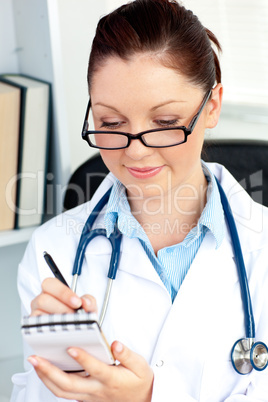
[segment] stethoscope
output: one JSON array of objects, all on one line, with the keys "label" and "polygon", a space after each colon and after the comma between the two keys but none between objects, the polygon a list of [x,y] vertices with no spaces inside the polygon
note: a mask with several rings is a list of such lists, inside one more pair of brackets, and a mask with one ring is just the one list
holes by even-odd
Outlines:
[{"label": "stethoscope", "polygon": [[[237,373],[242,374],[249,374],[254,369],[261,371],[267,367],[268,363],[268,347],[262,342],[255,342],[255,326],[249,288],[247,279],[245,266],[240,243],[234,218],[228,200],[222,187],[216,178],[223,208],[231,236],[239,280],[245,320],[245,327],[246,337],[238,340],[234,345],[231,352],[231,358],[232,364]],[[78,276],[81,275],[82,267],[86,249],[89,242],[98,236],[106,236],[106,230],[101,228],[92,230],[93,224],[101,211],[107,203],[111,192],[111,187],[99,201],[88,218],[84,226],[80,239],[77,250],[73,268],[73,280],[71,288],[75,292],[77,284]],[[116,224],[114,230],[108,239],[111,243],[112,249],[110,264],[107,276],[108,280],[102,308],[100,315],[99,322],[101,327],[105,316],[109,301],[113,281],[115,280],[118,267],[122,235]]]}]

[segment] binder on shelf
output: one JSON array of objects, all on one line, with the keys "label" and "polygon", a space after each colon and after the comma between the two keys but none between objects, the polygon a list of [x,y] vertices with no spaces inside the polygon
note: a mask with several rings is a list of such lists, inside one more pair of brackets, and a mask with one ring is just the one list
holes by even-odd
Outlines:
[{"label": "binder on shelf", "polygon": [[21,94],[20,89],[2,82],[0,82],[0,230],[9,230],[14,229],[15,223],[15,210],[14,206],[16,205],[16,186],[13,185],[9,192],[9,185],[16,176],[18,167],[19,134],[20,114],[20,102]]},{"label": "binder on shelf", "polygon": [[15,228],[23,228],[41,224],[43,219],[46,193],[45,193],[48,156],[48,149],[51,126],[51,84],[45,81],[23,75],[4,74],[0,76],[0,81],[20,89],[21,95],[20,118],[20,125],[17,178],[12,181],[9,185],[8,192],[12,191],[12,186],[16,187],[17,191],[16,198]]},{"label": "binder on shelf", "polygon": [[97,322],[95,313],[90,313],[80,310],[79,312],[68,314],[55,314],[23,317],[21,325],[21,329],[23,338],[31,347],[36,355],[44,358],[65,371],[80,371],[84,369],[74,360],[70,357],[66,351],[68,347],[79,347],[85,350],[91,355],[104,362],[111,365],[115,363],[114,359],[109,346]]}]

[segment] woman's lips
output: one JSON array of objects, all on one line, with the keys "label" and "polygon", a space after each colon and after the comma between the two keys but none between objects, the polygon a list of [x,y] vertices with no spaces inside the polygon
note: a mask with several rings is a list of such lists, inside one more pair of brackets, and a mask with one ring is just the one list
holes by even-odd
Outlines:
[{"label": "woman's lips", "polygon": [[127,169],[132,176],[139,179],[144,179],[152,177],[156,175],[162,170],[163,166],[159,166],[157,167],[146,167],[142,168],[132,167],[127,167]]}]

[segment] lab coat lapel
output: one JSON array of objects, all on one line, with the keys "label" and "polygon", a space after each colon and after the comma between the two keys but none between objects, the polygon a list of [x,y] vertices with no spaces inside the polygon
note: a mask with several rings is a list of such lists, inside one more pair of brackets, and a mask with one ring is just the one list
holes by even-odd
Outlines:
[{"label": "lab coat lapel", "polygon": [[217,250],[215,247],[215,240],[212,234],[208,232],[205,237],[189,270],[180,288],[176,299],[179,299],[189,292],[189,287],[193,286],[198,288],[202,286],[213,286],[213,281],[221,279],[222,283],[232,281],[237,281],[237,273],[233,258],[233,251],[230,242],[229,234],[227,232],[222,244]]},{"label": "lab coat lapel", "polygon": [[[164,344],[166,349],[173,341],[168,341],[169,337],[177,336],[178,342],[182,344],[192,344],[199,345],[202,351],[208,342],[213,342],[225,333],[227,348],[222,347],[220,353],[228,356],[233,340],[233,332],[225,329],[231,326],[238,326],[242,336],[244,332],[242,305],[237,273],[236,267],[233,258],[232,248],[227,238],[225,239],[219,249],[216,250],[214,240],[212,235],[208,233],[205,237],[199,250],[180,288],[166,320],[165,326],[159,338],[159,346]],[[188,331],[183,331],[186,326]],[[241,320],[237,319],[242,316]],[[204,311],[208,312],[204,315]]]},{"label": "lab coat lapel", "polygon": [[166,289],[164,285],[152,264],[149,259],[140,242],[137,238],[133,239],[123,236],[122,253],[120,259],[119,269],[128,273],[139,277],[156,283],[163,288]]},{"label": "lab coat lapel", "polygon": [[[137,238],[129,238],[123,235],[122,239],[120,256],[119,260],[118,271],[124,271],[132,275],[154,282],[160,286],[164,289],[166,289],[164,285],[149,259],[140,242]],[[107,254],[110,258],[111,251],[111,247],[109,241],[105,238],[101,236],[98,236],[89,244],[86,250],[86,256],[89,261],[89,266],[91,265],[90,263],[97,255],[99,256],[103,255],[105,260],[106,265],[106,269],[108,272],[107,258]]]}]

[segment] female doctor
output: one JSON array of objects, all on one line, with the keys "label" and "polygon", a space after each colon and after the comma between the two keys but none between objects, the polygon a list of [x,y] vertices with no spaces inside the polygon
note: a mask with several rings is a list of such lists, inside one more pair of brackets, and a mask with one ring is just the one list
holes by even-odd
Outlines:
[{"label": "female doctor", "polygon": [[90,145],[99,148],[104,162],[111,172],[99,187],[92,200],[53,219],[35,231],[19,268],[18,286],[22,304],[22,314],[68,313],[81,306],[87,311],[100,311],[104,298],[111,250],[109,241],[103,236],[96,237],[87,247],[81,276],[78,281],[76,294],[52,276],[43,258],[44,249],[51,254],[68,283],[72,283],[72,269],[81,232],[90,212],[108,189],[112,187],[108,203],[96,219],[94,227],[106,228],[108,238],[116,225],[123,235],[118,270],[102,328],[118,362],[117,366],[108,366],[73,345],[67,351],[85,370],[83,374],[66,373],[25,348],[25,357],[31,355],[25,363],[26,373],[13,376],[14,388],[12,401],[47,402],[61,400],[96,401],[122,401],[243,402],[268,401],[268,371],[254,371],[242,376],[234,370],[230,358],[233,342],[245,336],[243,307],[232,245],[215,177],[219,180],[233,210],[244,257],[256,324],[256,338],[268,343],[268,212],[252,200],[223,166],[203,163],[201,157],[205,129],[216,126],[220,114],[222,95],[220,64],[213,47],[220,49],[219,43],[213,34],[203,27],[195,15],[174,1],[162,0],[136,0],[103,17],[98,25],[89,61],[88,82],[91,109],[96,132],[86,123],[82,134]]}]

